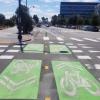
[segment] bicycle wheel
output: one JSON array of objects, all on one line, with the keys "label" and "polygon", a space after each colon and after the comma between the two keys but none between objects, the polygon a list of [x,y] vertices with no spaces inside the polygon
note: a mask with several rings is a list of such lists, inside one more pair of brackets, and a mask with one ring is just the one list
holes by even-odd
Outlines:
[{"label": "bicycle wheel", "polygon": [[93,81],[89,80],[85,80],[85,81],[87,85],[86,87],[85,85],[85,89],[90,93],[95,96],[100,96],[100,87]]},{"label": "bicycle wheel", "polygon": [[62,90],[66,95],[71,96],[75,96],[76,94],[76,89],[75,85],[71,80],[67,80],[63,77],[60,82],[60,83]]}]

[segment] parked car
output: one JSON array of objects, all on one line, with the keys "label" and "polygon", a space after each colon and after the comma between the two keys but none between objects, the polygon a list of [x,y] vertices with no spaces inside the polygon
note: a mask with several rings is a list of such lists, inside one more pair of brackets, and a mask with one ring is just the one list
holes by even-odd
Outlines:
[{"label": "parked car", "polygon": [[84,26],[83,25],[82,30],[87,31],[98,32],[99,30],[100,29],[95,26]]},{"label": "parked car", "polygon": [[40,27],[41,27],[41,24],[39,23],[35,26]]},{"label": "parked car", "polygon": [[76,29],[78,27],[74,26],[69,27],[72,29]]}]

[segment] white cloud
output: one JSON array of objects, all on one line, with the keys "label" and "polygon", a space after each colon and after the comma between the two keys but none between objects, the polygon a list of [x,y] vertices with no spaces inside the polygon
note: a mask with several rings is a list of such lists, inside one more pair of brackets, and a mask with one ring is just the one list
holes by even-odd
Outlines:
[{"label": "white cloud", "polygon": [[58,14],[57,12],[51,9],[49,9],[45,10],[45,12],[42,10],[38,8],[32,8],[31,7],[30,12],[32,16],[35,14],[39,16],[39,18],[43,17],[43,16],[48,18],[50,20],[53,15]]},{"label": "white cloud", "polygon": [[3,12],[3,13],[7,19],[8,19],[14,15],[14,12]]},{"label": "white cloud", "polygon": [[11,3],[18,1],[16,0],[0,0],[0,2],[8,4]]},{"label": "white cloud", "polygon": [[60,1],[69,2],[95,2],[100,0],[41,0],[47,3],[54,2],[62,2]]}]

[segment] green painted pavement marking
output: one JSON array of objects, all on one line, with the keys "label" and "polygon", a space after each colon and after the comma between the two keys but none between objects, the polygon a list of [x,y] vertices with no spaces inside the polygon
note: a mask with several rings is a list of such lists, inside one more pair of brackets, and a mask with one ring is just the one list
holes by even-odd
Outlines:
[{"label": "green painted pavement marking", "polygon": [[40,76],[41,66],[41,61],[39,60],[15,60],[17,59],[13,60],[3,72],[0,76],[0,99],[37,99],[39,87]]},{"label": "green painted pavement marking", "polygon": [[44,48],[44,44],[28,44],[24,49],[25,52],[30,52],[39,53],[43,53]]},{"label": "green painted pavement marking", "polygon": [[71,51],[64,45],[51,44],[50,47],[50,51],[51,53],[64,54],[71,54]]},{"label": "green painted pavement marking", "polygon": [[57,61],[52,61],[53,70],[57,86],[58,93],[59,95],[59,99],[62,100],[88,100],[86,99],[91,100],[100,100],[100,84],[86,69],[82,66],[80,62],[76,62],[72,61],[74,62]]}]

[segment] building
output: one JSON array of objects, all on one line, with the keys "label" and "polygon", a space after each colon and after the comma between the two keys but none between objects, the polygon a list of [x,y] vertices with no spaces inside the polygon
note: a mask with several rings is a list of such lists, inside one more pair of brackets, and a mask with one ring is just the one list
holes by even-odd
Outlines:
[{"label": "building", "polygon": [[100,3],[94,2],[61,2],[60,9],[60,15],[65,15],[63,16],[69,17],[77,15],[79,15],[83,17],[91,17],[95,11],[96,6],[99,4],[100,4]]}]

